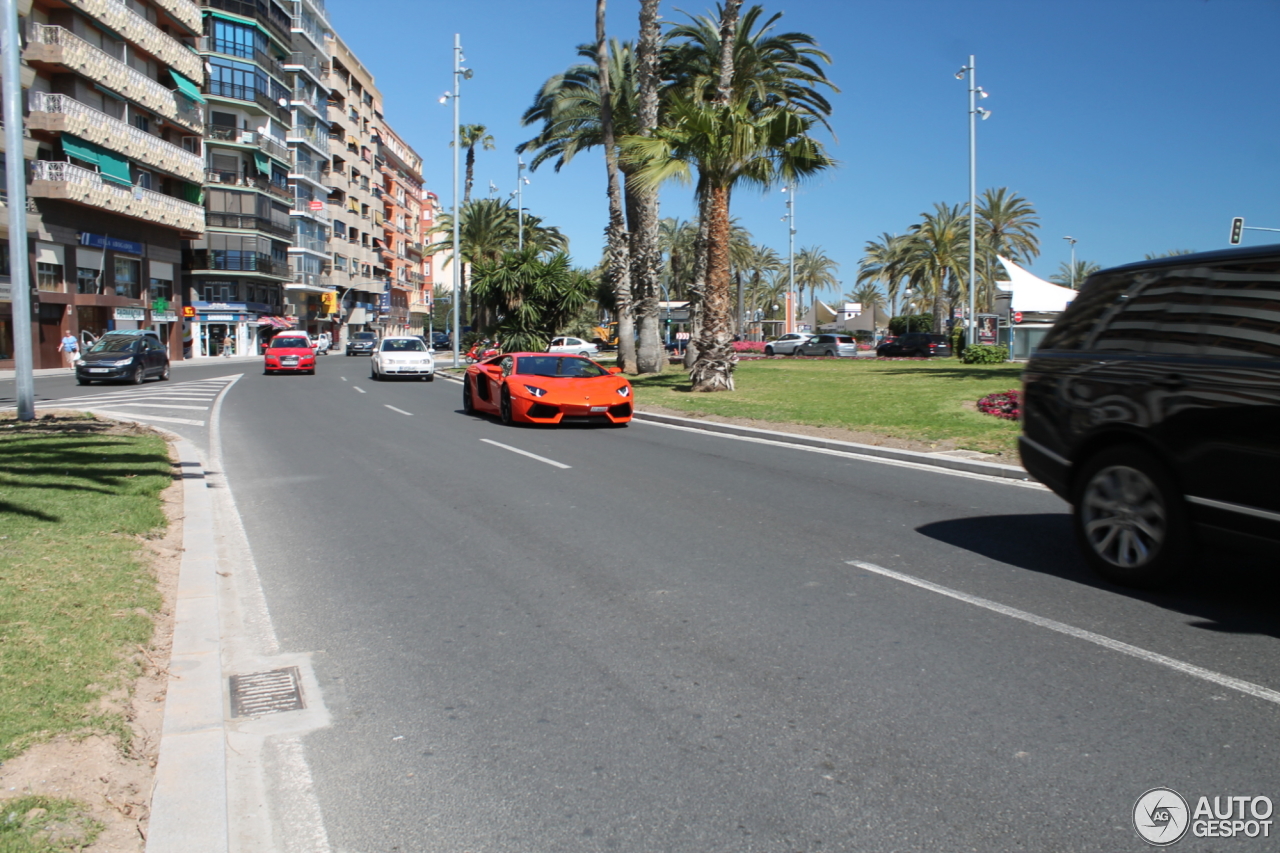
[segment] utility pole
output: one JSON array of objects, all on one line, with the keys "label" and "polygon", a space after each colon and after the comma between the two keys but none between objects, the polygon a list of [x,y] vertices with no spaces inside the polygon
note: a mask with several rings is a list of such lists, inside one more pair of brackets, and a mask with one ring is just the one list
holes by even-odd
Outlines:
[{"label": "utility pole", "polygon": [[23,154],[23,126],[18,19],[15,0],[0,0],[0,24],[3,28],[3,110],[5,139],[8,156],[7,178],[12,312],[17,411],[19,421],[31,421],[35,418],[32,336],[32,311],[27,231],[26,169]]}]

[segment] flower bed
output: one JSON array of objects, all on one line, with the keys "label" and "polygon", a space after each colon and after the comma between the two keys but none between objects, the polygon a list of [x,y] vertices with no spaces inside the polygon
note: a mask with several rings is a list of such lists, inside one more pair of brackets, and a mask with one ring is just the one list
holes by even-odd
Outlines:
[{"label": "flower bed", "polygon": [[759,353],[763,354],[765,349],[765,343],[754,341],[734,341],[732,345],[733,350],[738,353]]},{"label": "flower bed", "polygon": [[999,418],[1011,420],[1018,420],[1021,415],[1021,392],[1015,389],[986,396],[977,401],[977,407],[979,411]]}]

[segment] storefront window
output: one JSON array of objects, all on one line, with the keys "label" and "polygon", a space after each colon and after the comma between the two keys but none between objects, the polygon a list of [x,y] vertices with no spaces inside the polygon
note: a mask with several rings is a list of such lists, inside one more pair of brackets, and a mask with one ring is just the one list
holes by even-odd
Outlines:
[{"label": "storefront window", "polygon": [[81,294],[96,294],[98,290],[100,271],[90,268],[79,267],[77,270],[77,292]]},{"label": "storefront window", "polygon": [[63,267],[60,265],[44,263],[37,263],[37,283],[39,291],[54,292],[61,292],[63,288]]},{"label": "storefront window", "polygon": [[154,300],[162,298],[166,300],[171,300],[173,290],[171,281],[154,278],[149,279],[149,290],[150,300]]},{"label": "storefront window", "polygon": [[114,275],[115,295],[123,297],[137,299],[141,298],[140,283],[140,261],[132,259],[116,257],[114,261]]}]

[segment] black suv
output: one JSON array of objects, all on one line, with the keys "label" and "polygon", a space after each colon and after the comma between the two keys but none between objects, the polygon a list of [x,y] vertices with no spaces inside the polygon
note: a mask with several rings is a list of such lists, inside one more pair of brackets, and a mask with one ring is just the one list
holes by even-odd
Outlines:
[{"label": "black suv", "polygon": [[1174,578],[1189,563],[1198,543],[1209,541],[1274,551],[1280,534],[1280,245],[1172,257],[1102,271],[1091,276],[1030,359],[1024,374],[1023,433],[1018,444],[1027,471],[1073,504],[1075,534],[1090,564],[1107,579],[1131,586],[1158,586]]},{"label": "black suv", "polygon": [[938,334],[918,333],[903,334],[892,340],[881,344],[876,351],[878,357],[910,357],[951,356],[951,347],[947,336]]},{"label": "black suv", "polygon": [[348,357],[359,354],[371,355],[377,346],[378,338],[376,334],[372,332],[358,332],[351,335],[348,341],[345,352]]}]

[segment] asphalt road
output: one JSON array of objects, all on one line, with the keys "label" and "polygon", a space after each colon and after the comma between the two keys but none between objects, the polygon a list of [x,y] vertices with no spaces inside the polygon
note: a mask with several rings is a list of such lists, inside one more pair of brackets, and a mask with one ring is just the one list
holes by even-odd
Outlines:
[{"label": "asphalt road", "polygon": [[[1166,785],[1187,796],[1280,796],[1277,732],[1277,583],[1258,567],[1215,554],[1198,585],[1166,595],[1138,595],[1093,581],[1074,552],[1063,502],[1041,490],[637,423],[626,429],[515,429],[462,414],[455,383],[370,382],[365,359],[327,357],[316,377],[246,375],[227,391],[222,414],[223,457],[283,652],[310,652],[333,723],[304,741],[331,849],[338,851],[698,851],[1143,850],[1131,822],[1134,803],[1148,789]],[[1274,840],[1185,838],[1178,850],[1272,850]],[[962,601],[912,579],[977,598]]]}]

